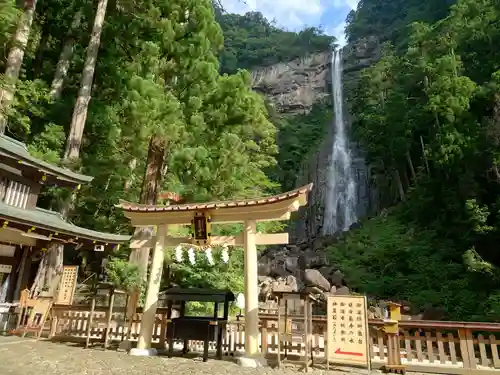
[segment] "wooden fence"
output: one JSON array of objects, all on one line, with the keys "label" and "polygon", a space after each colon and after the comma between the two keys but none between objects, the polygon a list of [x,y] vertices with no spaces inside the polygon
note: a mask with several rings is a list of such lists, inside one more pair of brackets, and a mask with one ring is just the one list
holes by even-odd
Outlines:
[{"label": "wooden fence", "polygon": [[[482,323],[410,320],[399,322],[400,330],[401,361],[409,371],[449,374],[490,374],[494,371],[500,373],[500,358],[498,352],[500,324],[494,323]],[[67,306],[55,305],[53,309],[49,337],[72,341],[83,340],[86,336],[86,328],[89,307],[83,306]],[[370,338],[370,355],[373,368],[379,368],[385,365],[387,360],[387,338],[382,330],[383,324],[382,320],[370,319],[369,324]],[[267,314],[260,314],[260,339],[262,352],[266,354],[277,354],[277,324],[275,315]],[[224,354],[229,355],[244,351],[244,322],[235,320],[228,326],[223,341]],[[313,349],[314,357],[319,362],[324,360],[324,336],[327,321],[325,316],[313,316]],[[166,309],[158,308],[154,328],[153,345],[165,348],[166,316]],[[126,335],[126,323],[121,319],[124,309],[116,309],[113,313],[112,326],[109,333],[111,342],[122,340]],[[106,313],[107,308],[99,307],[95,313],[94,324],[90,331],[92,340],[101,340],[105,329]],[[136,340],[140,327],[141,313],[139,309],[132,322],[130,335],[132,340]],[[301,354],[302,349],[299,344],[292,344],[287,347],[288,354]],[[203,342],[190,342],[191,350],[202,350]],[[211,343],[211,348],[215,349],[215,343]],[[296,316],[297,321],[302,318]]]}]

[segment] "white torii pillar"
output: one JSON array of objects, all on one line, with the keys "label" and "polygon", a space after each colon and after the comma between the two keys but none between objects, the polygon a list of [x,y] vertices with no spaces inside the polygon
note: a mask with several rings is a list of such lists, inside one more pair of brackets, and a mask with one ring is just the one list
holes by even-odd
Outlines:
[{"label": "white torii pillar", "polygon": [[256,243],[256,220],[246,220],[244,226],[244,284],[245,306],[245,352],[247,356],[253,356],[259,353],[259,341],[258,343],[259,331],[258,302],[258,263]]},{"label": "white torii pillar", "polygon": [[151,271],[148,280],[147,291],[138,339],[137,348],[132,349],[130,352],[131,355],[143,356],[156,355],[156,350],[151,348],[152,335],[155,324],[158,295],[162,278],[165,242],[168,230],[167,225],[160,225],[156,228],[155,241],[151,265]]},{"label": "white torii pillar", "polygon": [[[258,269],[257,244],[281,244],[288,243],[288,233],[282,233],[266,234],[256,233],[256,220],[245,220],[242,235],[234,236],[214,236],[211,244],[229,244],[233,246],[244,246],[244,284],[245,306],[245,351],[247,356],[254,356],[259,353],[259,328],[258,305]],[[159,225],[153,238],[149,239],[138,238],[131,241],[131,248],[153,248],[153,256],[150,275],[148,281],[146,298],[139,336],[137,348],[131,350],[129,354],[143,356],[156,354],[155,350],[150,348],[156,314],[157,301],[163,268],[164,250],[165,246],[174,246],[191,241],[189,237],[168,237],[167,225]]]}]

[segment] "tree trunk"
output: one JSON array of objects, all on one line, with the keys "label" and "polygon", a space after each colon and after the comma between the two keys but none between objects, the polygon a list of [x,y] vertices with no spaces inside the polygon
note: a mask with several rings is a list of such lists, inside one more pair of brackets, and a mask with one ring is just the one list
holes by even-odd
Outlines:
[{"label": "tree trunk", "polygon": [[[107,0],[99,0],[94,22],[91,38],[87,50],[87,54],[82,75],[81,84],[74,110],[69,133],[67,139],[64,160],[74,159],[78,159],[82,140],[84,127],[91,95],[91,90],[96,63],[100,42],[100,38],[105,17],[107,5]],[[62,271],[63,263],[62,253],[64,249],[64,245],[59,243],[50,247],[44,257],[46,260],[40,263],[39,270],[40,275],[45,275],[44,287],[50,286],[53,281],[47,281],[47,277],[53,279],[57,276],[59,268]],[[61,214],[66,218],[70,212],[72,203],[74,199],[74,194],[63,204]],[[73,21],[74,26],[77,17]],[[64,61],[61,68],[64,68]],[[66,52],[63,49],[62,53]],[[64,73],[62,78],[64,80]]]},{"label": "tree trunk", "polygon": [[405,191],[404,190],[400,174],[398,170],[397,169],[394,171],[394,175],[396,182],[397,187],[400,197],[401,201],[406,201]]},{"label": "tree trunk", "polygon": [[[157,135],[153,135],[150,140],[148,151],[147,161],[139,203],[153,205],[157,203],[158,190],[162,179],[162,174],[165,157],[166,144],[165,139]],[[145,281],[147,281],[147,270],[149,258],[149,249],[132,249],[129,260],[139,266],[139,270]],[[149,229],[136,228],[134,235],[138,235],[142,232],[153,232]]]},{"label": "tree trunk", "polygon": [[129,178],[125,181],[124,186],[124,192],[128,192],[133,183],[135,179],[134,177],[135,177],[134,173],[137,166],[137,158],[134,158],[129,161],[128,166],[130,170],[130,174]]},{"label": "tree trunk", "polygon": [[410,153],[408,152],[407,151],[406,156],[407,160],[409,168],[410,168],[411,175],[414,182],[416,182],[416,174],[411,157]]},{"label": "tree trunk", "polygon": [[57,65],[55,73],[54,78],[51,85],[50,95],[53,100],[58,100],[60,97],[62,92],[64,80],[66,76],[70,66],[71,59],[73,55],[75,43],[75,39],[74,36],[75,32],[80,25],[82,16],[82,11],[80,10],[76,12],[73,21],[66,40],[64,43]]},{"label": "tree trunk", "polygon": [[74,110],[65,150],[64,159],[78,159],[82,142],[84,128],[87,116],[88,108],[91,97],[91,92],[98,52],[100,44],[100,39],[104,22],[108,0],[99,0],[94,22],[91,38],[87,50],[87,54],[82,75],[80,88]]},{"label": "tree trunk", "polygon": [[0,134],[4,134],[7,124],[7,112],[12,102],[14,96],[17,80],[18,80],[24,56],[24,51],[27,45],[36,7],[36,0],[25,0],[25,9],[19,21],[18,26],[13,39],[13,45],[8,55],[6,65],[4,86],[0,88]]},{"label": "tree trunk", "polygon": [[49,245],[48,250],[42,255],[35,279],[30,290],[31,299],[37,297],[41,291],[51,293],[55,298],[55,292],[57,289],[57,285],[55,285],[55,280],[62,274],[63,268],[63,253],[64,247],[62,243],[54,242]]},{"label": "tree trunk", "polygon": [[425,154],[425,146],[424,141],[422,136],[420,136],[420,141],[421,145],[422,153],[426,168],[428,176],[430,173],[430,171],[428,162],[427,158]]},{"label": "tree trunk", "polygon": [[[165,139],[157,135],[153,135],[150,140],[146,166],[140,198],[140,204],[157,204],[158,191],[162,178],[162,172],[165,159],[166,143]],[[130,254],[129,262],[138,266],[144,283],[147,283],[147,273],[149,258],[150,248],[142,248],[138,249],[133,249]],[[131,311],[135,311],[139,302],[141,290],[137,290],[131,297]],[[135,228],[134,236],[153,234],[152,228]]]}]

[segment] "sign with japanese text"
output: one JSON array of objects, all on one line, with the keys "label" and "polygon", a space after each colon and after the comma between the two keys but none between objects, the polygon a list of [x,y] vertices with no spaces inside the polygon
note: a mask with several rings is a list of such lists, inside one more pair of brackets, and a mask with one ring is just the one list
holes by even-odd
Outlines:
[{"label": "sign with japanese text", "polygon": [[70,305],[72,304],[77,282],[78,272],[78,266],[64,266],[60,282],[56,300],[56,304]]},{"label": "sign with japanese text", "polygon": [[9,274],[12,272],[12,265],[0,264],[0,273],[4,273]]},{"label": "sign with japanese text", "polygon": [[329,296],[327,300],[327,334],[326,343],[328,362],[343,364],[365,364],[369,366],[368,334],[367,315],[367,304],[365,296]]}]

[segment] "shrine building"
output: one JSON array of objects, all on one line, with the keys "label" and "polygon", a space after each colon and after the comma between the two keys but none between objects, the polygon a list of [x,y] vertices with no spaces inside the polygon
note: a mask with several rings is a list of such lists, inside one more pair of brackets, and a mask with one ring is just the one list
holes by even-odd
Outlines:
[{"label": "shrine building", "polygon": [[78,190],[82,184],[90,183],[93,178],[48,163],[32,156],[28,151],[26,145],[0,133],[0,303],[11,302],[19,299],[20,291],[31,286],[34,280],[42,254],[55,242],[87,250],[105,251],[130,241],[130,236],[119,235],[100,232],[79,227],[64,219],[59,213],[37,207],[37,202],[42,187],[60,187]]}]

